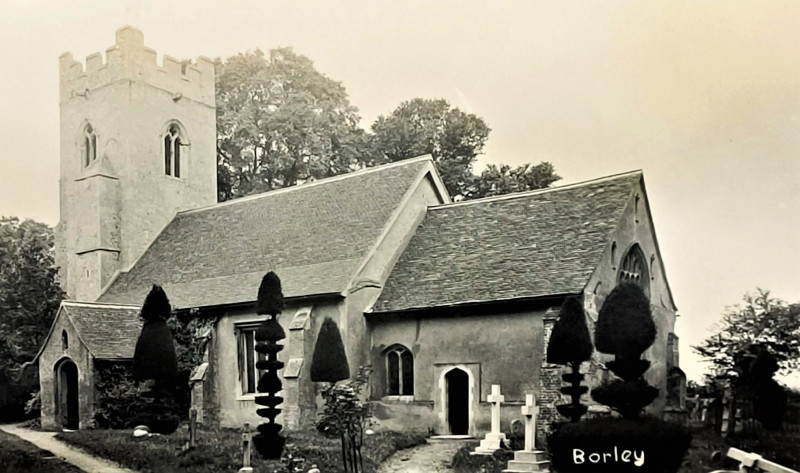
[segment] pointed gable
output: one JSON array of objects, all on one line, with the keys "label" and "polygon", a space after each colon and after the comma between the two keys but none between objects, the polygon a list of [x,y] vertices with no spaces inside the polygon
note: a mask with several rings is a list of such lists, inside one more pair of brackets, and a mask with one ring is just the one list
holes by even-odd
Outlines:
[{"label": "pointed gable", "polygon": [[610,234],[615,229],[636,186],[642,177],[641,172],[634,172],[579,184],[432,207],[390,275],[374,308],[374,312],[393,312],[425,308],[580,293],[599,262]]},{"label": "pointed gable", "polygon": [[295,297],[342,293],[361,262],[373,246],[410,187],[430,165],[430,157],[417,158],[227,202],[206,208],[179,213],[128,272],[120,274],[99,299],[104,302],[141,304],[153,283],[162,285],[176,309],[253,302],[263,273],[272,269],[281,276],[285,297]]}]

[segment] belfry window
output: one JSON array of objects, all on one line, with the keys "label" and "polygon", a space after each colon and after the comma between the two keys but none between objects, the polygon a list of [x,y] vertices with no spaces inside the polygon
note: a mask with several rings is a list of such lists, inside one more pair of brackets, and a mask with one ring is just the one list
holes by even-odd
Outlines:
[{"label": "belfry window", "polygon": [[638,245],[634,245],[624,257],[620,266],[618,277],[618,283],[632,283],[640,286],[645,293],[649,298],[649,282],[648,267],[641,250]]},{"label": "belfry window", "polygon": [[386,352],[387,380],[387,395],[395,395],[412,396],[414,393],[414,380],[413,355],[409,350],[401,346],[396,346]]},{"label": "belfry window", "polygon": [[165,174],[176,177],[181,177],[181,146],[185,146],[182,142],[181,131],[179,126],[173,123],[169,125],[164,137],[164,156]]},{"label": "belfry window", "polygon": [[86,127],[84,129],[82,146],[83,162],[83,167],[88,167],[92,162],[96,160],[97,155],[96,144],[97,140],[95,132],[92,125],[87,123]]}]

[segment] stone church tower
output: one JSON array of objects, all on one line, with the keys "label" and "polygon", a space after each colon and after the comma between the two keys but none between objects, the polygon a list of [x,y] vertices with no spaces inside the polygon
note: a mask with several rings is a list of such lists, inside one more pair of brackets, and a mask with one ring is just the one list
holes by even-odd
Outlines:
[{"label": "stone church tower", "polygon": [[116,44],[106,51],[105,62],[100,52],[87,56],[85,67],[66,52],[60,59],[60,116],[61,128],[60,173],[60,221],[56,229],[56,258],[63,286],[70,300],[95,301],[118,271],[127,271],[178,211],[216,204],[215,84],[214,63],[201,57],[192,65],[164,55],[162,66],[157,64],[155,51],[144,46],[143,32],[127,25],[116,32]]}]

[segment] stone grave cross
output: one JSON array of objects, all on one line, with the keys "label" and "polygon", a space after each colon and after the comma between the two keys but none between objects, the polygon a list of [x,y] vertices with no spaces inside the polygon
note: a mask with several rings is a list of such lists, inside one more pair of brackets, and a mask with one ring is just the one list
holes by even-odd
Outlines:
[{"label": "stone grave cross", "polygon": [[499,385],[492,385],[491,394],[487,398],[488,402],[492,403],[491,412],[491,434],[500,434],[500,420],[501,404],[505,399],[503,395],[501,394]]},{"label": "stone grave cross", "polygon": [[242,434],[242,443],[243,463],[243,467],[239,469],[238,473],[253,473],[253,469],[251,465],[252,437],[249,423],[244,423],[244,430]]},{"label": "stone grave cross", "polygon": [[535,399],[533,394],[526,394],[526,402],[521,409],[522,413],[525,418],[525,434],[524,451],[535,451],[536,419],[540,408],[536,404]]},{"label": "stone grave cross", "polygon": [[501,393],[499,385],[492,385],[491,394],[487,396],[487,401],[492,404],[491,409],[491,430],[480,443],[480,444],[472,454],[485,455],[491,455],[497,450],[501,449],[501,442],[506,440],[505,434],[500,431],[500,427],[501,405],[505,398]]}]

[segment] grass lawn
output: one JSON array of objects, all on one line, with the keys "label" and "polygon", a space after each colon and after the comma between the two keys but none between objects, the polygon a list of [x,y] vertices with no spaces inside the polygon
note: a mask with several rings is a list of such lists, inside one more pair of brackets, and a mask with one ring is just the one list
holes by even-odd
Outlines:
[{"label": "grass lawn", "polygon": [[0,472],[7,473],[45,472],[52,473],[83,473],[83,470],[64,462],[48,451],[42,450],[32,444],[6,432],[0,431]]},{"label": "grass lawn", "polygon": [[[109,459],[129,468],[145,473],[184,473],[227,472],[236,473],[242,465],[241,432],[228,429],[198,431],[198,447],[185,452],[181,449],[188,441],[188,431],[185,426],[169,436],[156,436],[138,439],[133,437],[131,430],[87,430],[58,434],[58,438],[98,456]],[[294,461],[303,460],[299,465],[306,472],[313,463],[325,473],[341,472],[341,440],[326,438],[314,430],[286,431],[287,441],[284,457],[290,455]],[[381,432],[366,437],[362,451],[365,472],[375,472],[379,464],[397,450],[424,443],[424,437],[420,435],[389,432]],[[265,461],[253,450],[252,465],[256,471],[267,473],[284,473],[289,471],[281,461]]]}]

